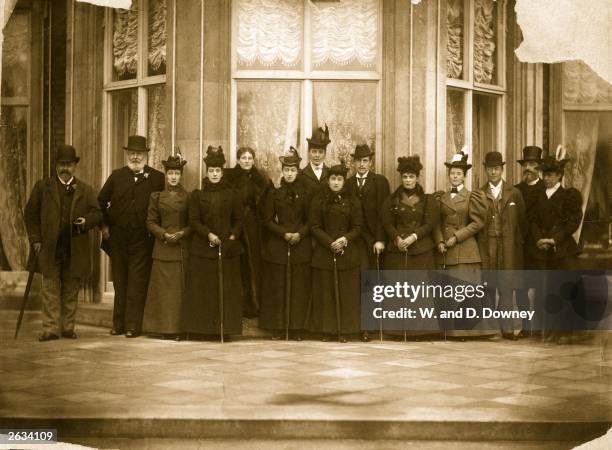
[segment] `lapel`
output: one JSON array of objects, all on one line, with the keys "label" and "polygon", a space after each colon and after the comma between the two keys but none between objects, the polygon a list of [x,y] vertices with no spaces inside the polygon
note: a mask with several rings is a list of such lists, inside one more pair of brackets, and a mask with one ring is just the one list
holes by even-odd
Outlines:
[{"label": "lapel", "polygon": [[512,187],[513,186],[509,184],[504,180],[502,180],[503,185],[502,186],[502,193],[501,191],[502,196],[500,208],[500,211],[503,211],[508,203],[513,193]]},{"label": "lapel", "polygon": [[309,162],[302,170],[302,173],[309,178],[315,181],[319,181],[318,180]]},{"label": "lapel", "polygon": [[363,195],[370,191],[374,183],[374,175],[372,171],[369,171],[366,177],[362,190]]},{"label": "lapel", "polygon": [[467,200],[467,190],[464,186],[463,189],[457,193],[457,195],[452,200],[450,197],[450,192],[448,192],[448,196],[452,204],[454,205],[453,207],[455,210],[457,206],[463,203]]},{"label": "lapel", "polygon": [[[142,183],[148,180],[150,176],[150,167],[147,165],[146,164],[143,170],[143,177],[138,179],[135,183],[137,185]],[[132,181],[134,179],[133,175],[132,177]]]},{"label": "lapel", "polygon": [[49,196],[55,201],[57,206],[59,207],[60,203],[59,192],[58,190],[56,176],[52,176],[54,177],[49,178],[47,183],[46,184],[46,189]]},{"label": "lapel", "polygon": [[[454,199],[451,199],[451,196],[450,191],[446,191],[441,195],[440,199],[441,203],[442,203],[452,210],[454,211],[456,210],[456,206],[454,202]],[[459,194],[454,198],[457,199],[459,195]]]},{"label": "lapel", "polygon": [[75,190],[73,196],[71,207],[71,218],[75,216],[73,215],[75,206],[80,199],[80,198],[84,196],[83,188],[81,183],[75,176],[74,182]]}]

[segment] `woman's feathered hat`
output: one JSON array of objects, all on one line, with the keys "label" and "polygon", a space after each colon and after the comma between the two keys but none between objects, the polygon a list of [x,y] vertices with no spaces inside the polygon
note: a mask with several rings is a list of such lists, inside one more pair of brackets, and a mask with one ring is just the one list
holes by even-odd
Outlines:
[{"label": "woman's feathered hat", "polygon": [[208,146],[205,158],[204,156],[204,161],[207,167],[222,167],[226,164],[226,160],[221,146],[216,147]]},{"label": "woman's feathered hat", "polygon": [[183,170],[183,168],[187,162],[183,157],[178,147],[175,155],[169,155],[167,160],[162,160],[162,164],[165,170]]},{"label": "woman's feathered hat", "polygon": [[281,162],[282,166],[294,166],[299,168],[300,163],[302,158],[299,155],[297,151],[292,145],[289,150],[283,155],[279,157],[279,161]]},{"label": "woman's feathered hat", "polygon": [[339,164],[337,164],[331,167],[328,172],[328,176],[335,175],[340,175],[344,177],[346,179],[348,171],[348,168],[345,163],[344,160],[341,159]]},{"label": "woman's feathered hat", "polygon": [[566,158],[566,152],[565,148],[561,144],[556,148],[555,156],[548,155],[543,158],[537,168],[539,170],[543,172],[555,172],[563,175],[565,166],[570,160],[569,158]]},{"label": "woman's feathered hat", "polygon": [[467,146],[464,146],[463,148],[453,155],[450,162],[446,162],[444,163],[447,168],[451,168],[456,167],[464,169],[466,171],[470,169],[473,166],[467,162],[468,160]]},{"label": "woman's feathered hat", "polygon": [[417,154],[416,156],[398,157],[397,162],[398,160],[398,165],[397,170],[400,174],[407,173],[413,173],[418,175],[423,167],[420,161],[420,158]]},{"label": "woman's feathered hat", "polygon": [[308,144],[308,148],[320,148],[326,150],[327,146],[331,141],[329,138],[329,130],[327,124],[325,124],[325,129],[320,127],[314,131],[311,138],[307,138]]}]

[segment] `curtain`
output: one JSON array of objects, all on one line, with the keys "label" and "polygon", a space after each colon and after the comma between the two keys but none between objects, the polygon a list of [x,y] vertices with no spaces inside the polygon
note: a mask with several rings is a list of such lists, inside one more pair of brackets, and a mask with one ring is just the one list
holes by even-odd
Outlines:
[{"label": "curtain", "polygon": [[299,0],[239,0],[237,6],[237,36],[236,51],[239,65],[246,68],[259,64],[268,67],[278,64],[287,67],[295,67],[300,63],[301,59],[303,35],[303,2]]},{"label": "curtain", "polygon": [[447,8],[447,31],[448,35],[447,42],[447,77],[458,79],[462,78],[463,70],[464,20],[464,0],[449,0]]},{"label": "curtain", "polygon": [[612,85],[601,78],[583,62],[579,61],[563,62],[563,101],[567,104],[590,105],[606,104],[610,105],[612,110]]},{"label": "curtain", "polygon": [[148,33],[149,37],[148,46],[148,53],[149,75],[165,73],[166,61],[166,44],[167,38],[166,27],[167,7],[166,0],[151,0],[149,3],[149,26]]},{"label": "curtain", "polygon": [[166,124],[166,90],[165,85],[158,85],[148,89],[148,144],[151,149],[148,156],[148,164],[156,169],[163,170],[163,166],[161,162],[170,153],[166,148],[165,136]]},{"label": "curtain", "polygon": [[[453,90],[447,90],[446,107],[446,161],[450,160],[455,153],[462,148],[465,143],[465,135],[464,92]],[[470,160],[472,159],[470,154]]]},{"label": "curtain", "polygon": [[378,24],[378,0],[355,0],[350,2],[312,3],[312,61],[315,68],[329,62],[342,66],[356,62],[365,68],[375,67],[377,54]]},{"label": "curtain", "polygon": [[475,0],[474,5],[474,81],[482,83],[491,84],[494,82],[495,66],[496,32],[496,19],[495,10],[496,6],[493,0]]},{"label": "curtain", "polygon": [[134,2],[131,9],[127,10],[123,9],[118,9],[114,11],[113,22],[113,66],[117,79],[126,79],[135,78],[137,73],[138,31],[138,19],[137,2]]}]

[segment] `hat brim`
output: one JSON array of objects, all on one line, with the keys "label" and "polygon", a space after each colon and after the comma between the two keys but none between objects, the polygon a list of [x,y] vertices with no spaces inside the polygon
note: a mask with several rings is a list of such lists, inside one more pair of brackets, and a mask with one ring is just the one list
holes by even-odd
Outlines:
[{"label": "hat brim", "polygon": [[327,142],[314,141],[309,138],[307,138],[307,140],[309,148],[313,148],[312,147],[316,148],[327,149],[327,147],[331,141]]},{"label": "hat brim", "polygon": [[355,153],[350,154],[351,158],[356,159],[360,159],[365,157],[369,157],[374,155],[374,151],[370,151],[370,152],[358,155]]},{"label": "hat brim", "polygon": [[504,161],[500,161],[502,162],[488,163],[484,163],[482,164],[486,167],[491,167],[502,166],[502,167],[507,163]]},{"label": "hat brim", "polygon": [[471,164],[463,164],[451,163],[445,162],[444,165],[448,168],[460,168],[465,170],[469,170],[472,166]]},{"label": "hat brim", "polygon": [[68,159],[64,158],[56,159],[56,163],[68,163],[73,162],[77,163],[80,161],[80,157],[76,156],[78,157]]},{"label": "hat brim", "polygon": [[143,149],[141,148],[131,148],[127,146],[124,146],[123,149],[127,151],[131,151],[138,152],[147,153],[151,150],[148,147]]},{"label": "hat brim", "polygon": [[515,161],[518,161],[516,162],[522,165],[523,164],[526,162],[535,162],[539,164],[543,161],[540,159],[520,159]]}]

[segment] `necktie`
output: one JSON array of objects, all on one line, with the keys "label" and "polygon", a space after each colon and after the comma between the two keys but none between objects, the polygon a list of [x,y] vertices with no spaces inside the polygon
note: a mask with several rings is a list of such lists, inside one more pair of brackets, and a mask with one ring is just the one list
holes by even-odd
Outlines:
[{"label": "necktie", "polygon": [[454,194],[458,193],[458,191],[456,187],[452,187],[451,192],[452,193],[456,193]]},{"label": "necktie", "polygon": [[358,182],[358,187],[361,188],[363,187],[365,182],[365,178],[363,177],[359,177],[357,178]]}]

